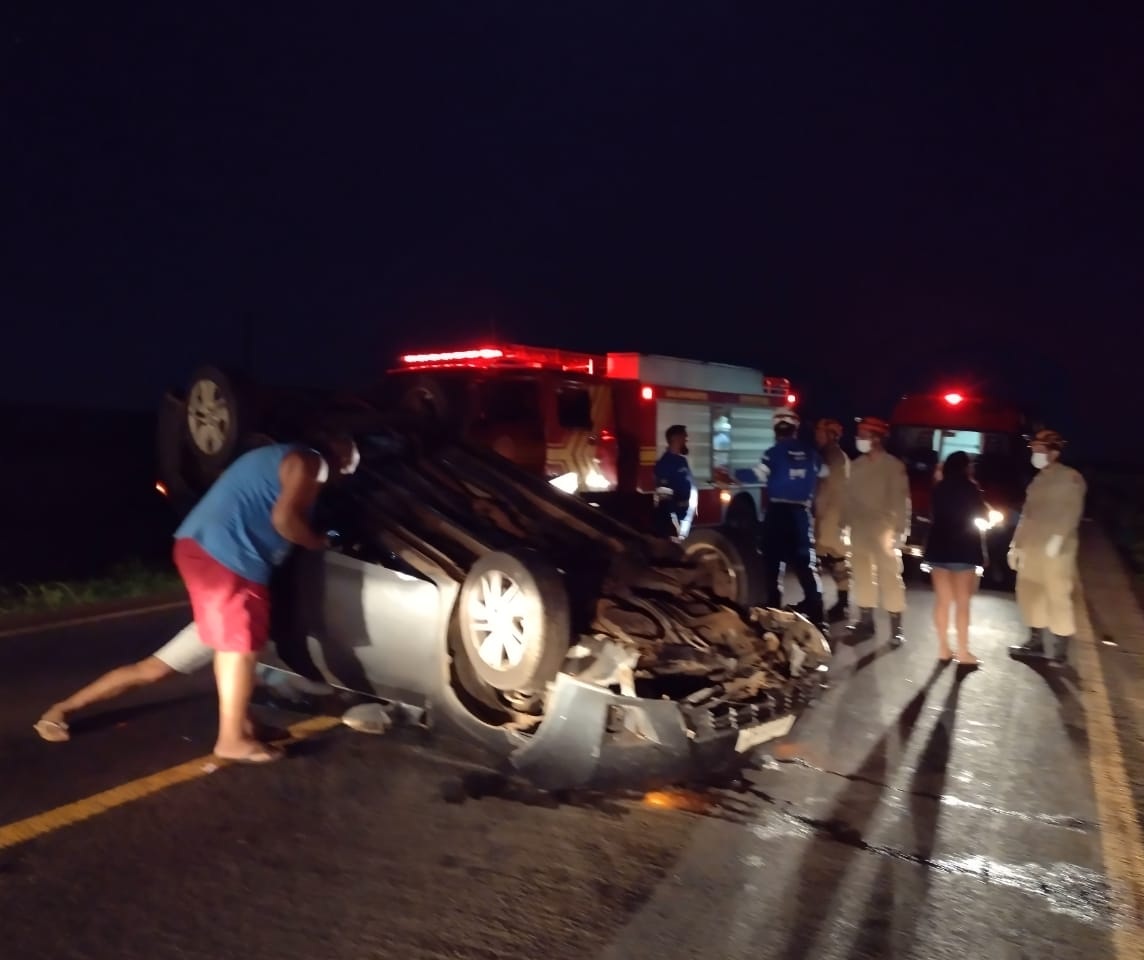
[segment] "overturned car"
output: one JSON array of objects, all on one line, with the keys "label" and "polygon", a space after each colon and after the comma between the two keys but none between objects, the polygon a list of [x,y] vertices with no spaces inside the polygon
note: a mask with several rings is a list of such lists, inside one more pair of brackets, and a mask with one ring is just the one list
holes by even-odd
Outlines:
[{"label": "overturned car", "polygon": [[[360,403],[324,413],[355,434],[362,457],[357,473],[329,489],[321,509],[342,538],[337,550],[297,556],[288,571],[290,603],[267,663],[399,706],[437,732],[479,748],[488,760],[546,790],[640,788],[702,779],[735,769],[755,746],[785,735],[820,687],[831,653],[819,630],[796,613],[735,605],[720,564],[633,530],[481,446],[465,443],[446,432]],[[194,490],[177,454],[194,444],[194,407],[172,395],[167,398],[165,486]],[[260,442],[303,438],[280,426],[276,435],[249,436],[231,448],[229,458]]]}]

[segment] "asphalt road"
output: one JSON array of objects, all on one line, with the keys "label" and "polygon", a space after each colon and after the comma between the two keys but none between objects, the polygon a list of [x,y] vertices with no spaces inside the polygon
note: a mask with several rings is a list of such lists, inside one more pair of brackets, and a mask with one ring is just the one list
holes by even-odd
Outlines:
[{"label": "asphalt road", "polygon": [[[297,743],[289,760],[268,768],[229,767],[205,774],[215,722],[210,676],[182,679],[133,695],[74,726],[72,743],[44,744],[29,729],[43,707],[118,662],[147,654],[185,621],[180,611],[0,639],[0,956],[6,958],[206,958],[362,960],[366,958],[692,958],[1086,958],[1138,956],[1139,928],[1116,912],[1118,873],[1105,862],[1124,838],[1109,836],[1107,786],[1098,762],[1110,750],[1085,712],[1093,693],[1074,670],[1039,672],[1006,659],[1005,647],[1022,633],[1011,596],[982,594],[975,609],[976,648],[986,666],[959,680],[954,669],[935,670],[927,588],[910,589],[909,644],[893,652],[876,640],[838,654],[829,691],[742,790],[563,806],[534,797],[492,796],[447,803],[442,790],[467,771],[460,761],[407,734],[367,737],[338,726]],[[1141,783],[1137,736],[1117,740],[1134,791]],[[115,798],[88,799],[124,784],[142,797],[101,810]],[[304,717],[268,707],[261,717],[282,727]],[[1113,683],[1112,716],[1130,722],[1134,705],[1117,708]],[[1101,659],[1106,675],[1128,661]],[[16,823],[39,835],[21,842]]]}]

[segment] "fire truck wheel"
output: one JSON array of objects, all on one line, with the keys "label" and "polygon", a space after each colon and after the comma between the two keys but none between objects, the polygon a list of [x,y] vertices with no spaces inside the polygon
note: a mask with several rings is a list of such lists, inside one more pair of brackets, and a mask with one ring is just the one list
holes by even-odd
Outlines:
[{"label": "fire truck wheel", "polygon": [[717,596],[743,607],[761,604],[765,595],[762,559],[750,536],[737,530],[706,528],[692,530],[682,545],[685,555],[696,562],[708,566],[712,581],[712,588]]},{"label": "fire truck wheel", "polygon": [[499,691],[523,694],[543,692],[546,684],[555,678],[568,652],[571,635],[569,603],[561,574],[536,551],[523,549],[508,551],[492,551],[475,561],[461,588],[457,606],[462,653],[480,679]]},{"label": "fire truck wheel", "polygon": [[188,449],[200,473],[210,478],[216,477],[234,459],[247,424],[249,404],[245,387],[237,376],[214,366],[204,366],[197,369],[190,379],[186,402],[185,435]]}]

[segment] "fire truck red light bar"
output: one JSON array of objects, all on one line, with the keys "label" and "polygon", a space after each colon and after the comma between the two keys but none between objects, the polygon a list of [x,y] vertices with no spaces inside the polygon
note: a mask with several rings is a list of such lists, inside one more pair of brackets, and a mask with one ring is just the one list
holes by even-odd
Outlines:
[{"label": "fire truck red light bar", "polygon": [[438,353],[410,354],[402,357],[402,361],[407,364],[443,363],[447,362],[473,360],[490,360],[504,358],[504,352],[499,349],[485,348],[483,349]]},{"label": "fire truck red light bar", "polygon": [[951,406],[955,406],[961,404],[964,398],[960,393],[953,392],[955,393],[947,393],[944,397],[945,402]]}]

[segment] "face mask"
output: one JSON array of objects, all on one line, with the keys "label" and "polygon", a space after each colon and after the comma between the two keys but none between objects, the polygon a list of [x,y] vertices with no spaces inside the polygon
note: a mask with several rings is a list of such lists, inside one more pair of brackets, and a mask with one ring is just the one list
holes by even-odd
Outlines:
[{"label": "face mask", "polygon": [[1039,470],[1045,468],[1049,462],[1048,454],[1041,452],[1034,452],[1031,457],[1031,461],[1034,467]]},{"label": "face mask", "polygon": [[871,440],[864,438],[856,438],[856,446],[859,452],[863,453],[867,453],[871,451],[873,445]]},{"label": "face mask", "polygon": [[353,446],[350,460],[346,465],[342,467],[340,472],[344,475],[349,475],[354,473],[360,463],[361,458],[359,450],[355,442]]}]

